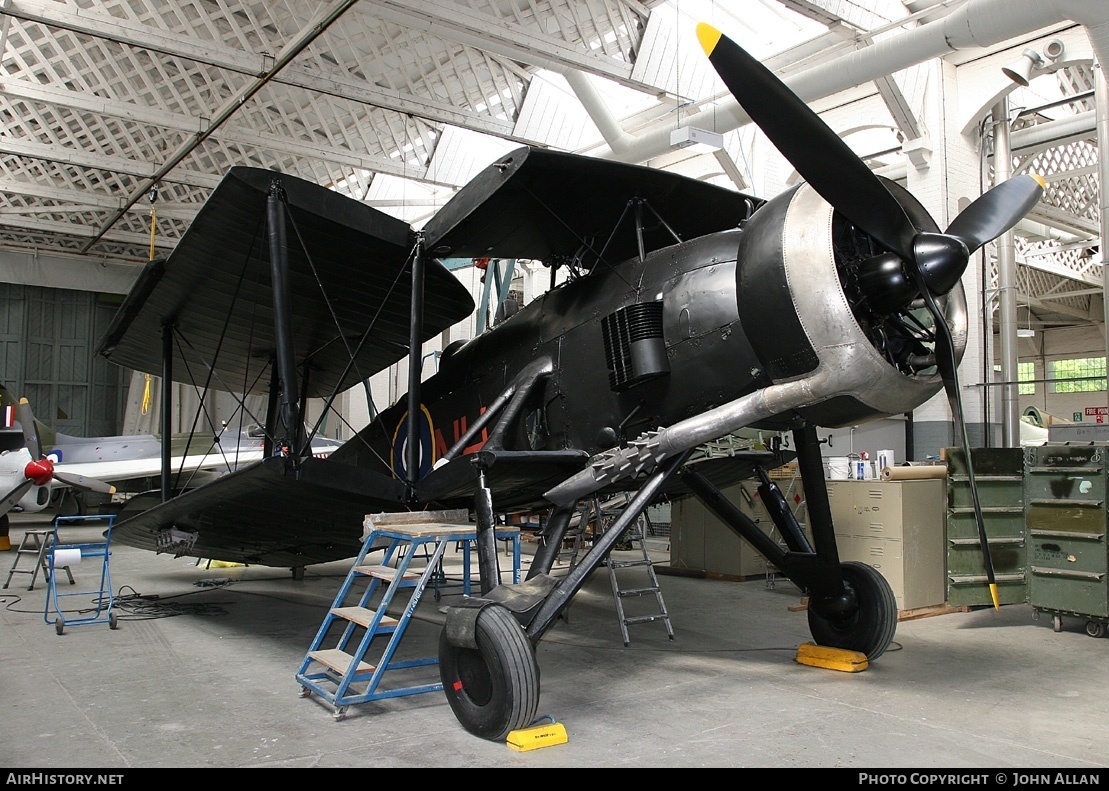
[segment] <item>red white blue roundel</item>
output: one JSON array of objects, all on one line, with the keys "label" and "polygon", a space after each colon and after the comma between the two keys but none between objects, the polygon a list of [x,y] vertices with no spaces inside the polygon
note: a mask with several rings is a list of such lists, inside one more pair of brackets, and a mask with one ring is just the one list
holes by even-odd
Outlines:
[{"label": "red white blue roundel", "polygon": [[[425,406],[421,405],[418,419],[420,448],[419,453],[419,472],[414,479],[418,480],[429,474],[435,461],[433,439],[434,433],[431,416]],[[407,480],[406,469],[408,434],[408,414],[406,411],[400,419],[393,435],[391,454],[391,467],[395,475],[402,480]]]}]

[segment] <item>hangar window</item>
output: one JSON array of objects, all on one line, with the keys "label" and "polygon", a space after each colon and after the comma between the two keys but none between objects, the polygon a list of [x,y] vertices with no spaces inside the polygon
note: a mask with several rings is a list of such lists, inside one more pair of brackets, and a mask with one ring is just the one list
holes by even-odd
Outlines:
[{"label": "hangar window", "polygon": [[[1034,395],[1036,392],[1035,375],[1035,364],[1032,362],[1018,362],[1017,377],[1019,395]],[[996,374],[1000,375],[1001,371],[1001,365],[994,365],[993,369]]]},{"label": "hangar window", "polygon": [[1106,391],[1106,357],[1072,358],[1051,361],[1050,366],[1053,393],[1072,393]]},{"label": "hangar window", "polygon": [[1035,375],[1035,364],[1032,362],[1018,362],[1018,395],[1034,395],[1036,392],[1036,386],[1034,381]]}]

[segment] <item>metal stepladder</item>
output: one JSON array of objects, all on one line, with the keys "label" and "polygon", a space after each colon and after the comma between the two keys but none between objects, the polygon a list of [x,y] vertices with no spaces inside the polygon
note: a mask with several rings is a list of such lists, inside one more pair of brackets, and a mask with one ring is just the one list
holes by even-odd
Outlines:
[{"label": "metal stepladder", "polygon": [[[332,705],[335,720],[343,719],[350,705],[390,698],[443,690],[437,671],[431,679],[419,669],[438,665],[438,657],[402,657],[397,651],[424,592],[430,585],[438,595],[445,579],[441,566],[447,546],[461,544],[464,554],[460,592],[470,594],[470,554],[472,542],[476,540],[476,526],[468,523],[468,511],[451,511],[380,514],[367,517],[363,545],[296,674],[304,698],[314,694]],[[514,540],[512,582],[519,583],[520,554],[519,527],[496,526],[495,537]],[[379,565],[367,561],[368,553],[382,550]],[[363,659],[372,646],[378,659],[374,665]],[[397,598],[401,591],[408,591],[408,599]],[[391,685],[382,685],[388,672]]]},{"label": "metal stepladder", "polygon": [[[48,550],[48,591],[44,608],[44,619],[47,624],[53,624],[58,635],[62,635],[66,627],[106,622],[112,630],[118,628],[117,615],[112,610],[114,603],[110,577],[111,533],[115,518],[115,514],[87,516],[59,516],[54,519],[53,535]],[[99,559],[101,564],[99,572],[99,587],[95,590],[89,589],[59,593],[57,583],[59,568],[65,568],[68,574],[70,563],[82,563],[87,559]],[[63,543],[59,536],[59,527],[67,523],[81,523],[105,519],[107,527],[103,534],[103,541],[88,541],[76,543]],[[80,615],[74,616],[71,611],[62,611],[61,598],[93,595],[92,607],[80,611]],[[74,583],[72,573],[69,582]]]},{"label": "metal stepladder", "polygon": [[[630,646],[629,625],[659,621],[664,623],[669,640],[674,640],[674,631],[645,540],[649,518],[644,511],[633,521],[619,543],[613,549],[606,560],[624,646]],[[598,525],[605,530],[630,500],[630,495],[625,495],[622,507],[613,509],[613,504],[620,501],[611,501],[603,507],[595,498],[593,504]],[[630,615],[626,612],[624,600],[633,597],[644,597],[653,594],[658,611]],[[628,587],[621,587],[622,579],[626,585],[630,576],[628,570],[643,571],[646,575],[646,583]],[[641,556],[633,560],[622,556],[634,551],[637,544]],[[615,556],[619,550],[621,558]]]},{"label": "metal stepladder", "polygon": [[[50,573],[48,553],[55,537],[55,532],[51,529],[27,530],[16,550],[16,556],[3,587],[7,590],[14,574],[31,574],[31,580],[27,590],[32,592],[40,570],[45,580],[49,579]],[[33,558],[31,568],[19,568],[20,560],[24,558]],[[70,585],[75,583],[73,576],[67,565],[65,569]]]},{"label": "metal stepladder", "polygon": [[588,541],[592,540],[592,536],[589,532],[592,528],[591,522],[592,506],[590,500],[580,505],[577,512],[571,519],[554,562],[555,566],[564,567],[566,573],[572,571],[577,564],[578,558]]}]

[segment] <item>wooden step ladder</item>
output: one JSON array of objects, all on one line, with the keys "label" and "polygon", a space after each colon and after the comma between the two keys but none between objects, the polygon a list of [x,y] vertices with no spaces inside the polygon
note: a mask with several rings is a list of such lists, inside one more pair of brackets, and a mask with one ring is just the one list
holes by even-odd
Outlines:
[{"label": "wooden step ladder", "polygon": [[[418,669],[438,665],[438,656],[404,658],[397,652],[425,591],[431,586],[437,600],[444,588],[457,587],[464,596],[471,593],[470,554],[477,527],[468,522],[468,510],[417,512],[372,515],[367,517],[362,548],[337,594],[295,676],[301,687],[301,697],[317,696],[331,704],[336,721],[343,719],[350,705],[443,689],[437,673],[422,672]],[[443,570],[443,559],[448,545],[463,550],[461,581],[451,585]],[[512,582],[519,583],[520,549],[518,526],[497,526],[495,537],[514,540]],[[376,663],[364,661],[369,649],[375,649]],[[379,564],[367,558],[374,551],[382,551]],[[388,672],[390,685],[383,684]]]},{"label": "wooden step ladder", "polygon": [[[48,582],[50,576],[49,559],[49,551],[55,539],[55,531],[51,529],[27,530],[17,547],[15,559],[2,588],[8,589],[14,574],[31,574],[31,579],[27,591],[33,590],[40,569]],[[75,580],[68,566],[64,566],[70,585],[75,584]],[[22,559],[32,559],[30,568],[18,568]]]},{"label": "wooden step ladder", "polygon": [[[643,512],[631,525],[606,560],[624,647],[630,646],[629,625],[661,621],[665,626],[670,641],[674,640],[673,628],[645,540],[645,525],[649,524],[649,517]],[[658,612],[630,615],[626,612],[624,600],[633,597],[645,597],[650,595],[654,597]],[[631,559],[614,557],[617,551],[624,553],[634,550],[637,544],[642,557]],[[602,523],[611,525],[611,519],[601,518]],[[645,581],[642,574],[637,578],[633,575],[638,572],[645,572]]]}]

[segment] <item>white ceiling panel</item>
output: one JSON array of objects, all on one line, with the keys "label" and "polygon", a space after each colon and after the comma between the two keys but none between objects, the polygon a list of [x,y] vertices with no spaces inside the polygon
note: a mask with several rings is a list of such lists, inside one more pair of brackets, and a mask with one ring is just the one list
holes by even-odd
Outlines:
[{"label": "white ceiling panel", "polygon": [[[923,0],[553,0],[0,0],[0,256],[16,262],[0,269],[10,279],[20,271],[18,262],[40,254],[65,259],[68,278],[81,264],[139,268],[150,257],[151,189],[156,186],[155,254],[168,255],[213,187],[234,164],[273,168],[345,191],[419,227],[465,181],[504,150],[525,144],[592,153],[604,145],[599,126],[565,78],[583,74],[611,120],[630,136],[679,125],[684,115],[728,97],[695,38],[695,22],[705,20],[736,39],[778,73],[793,73],[940,17],[962,4]],[[1071,241],[1098,228],[1096,163],[1088,129],[1016,154],[1051,176],[1049,199],[1033,221]],[[1038,266],[1020,284],[1045,320],[1072,321],[1091,305],[1089,294],[1064,295],[1101,272],[1091,269],[1093,244],[1056,251],[1061,240],[1029,233],[1023,243]],[[650,160],[723,183],[778,187],[788,175],[750,129],[726,131],[727,158],[695,161],[667,152]],[[1020,96],[1031,110],[1016,128],[1054,122],[1092,111],[1093,73],[1088,65],[1060,70],[1055,81]],[[930,85],[910,69],[885,86],[886,103],[902,98],[899,124],[909,126]],[[871,166],[896,164],[896,150]],[[837,129],[860,126],[837,117]]]}]

